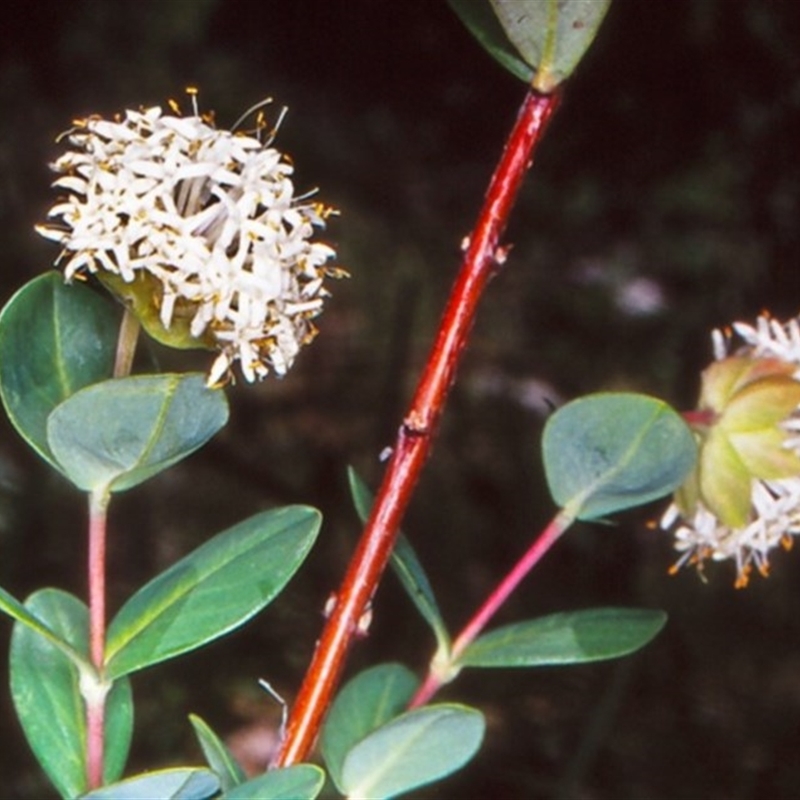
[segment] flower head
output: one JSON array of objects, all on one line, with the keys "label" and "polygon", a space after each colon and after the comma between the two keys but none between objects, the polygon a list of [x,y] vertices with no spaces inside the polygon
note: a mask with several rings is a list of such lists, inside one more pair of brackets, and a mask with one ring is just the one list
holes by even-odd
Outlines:
[{"label": "flower head", "polygon": [[[714,332],[712,336],[716,360],[703,373],[699,409],[687,416],[698,442],[698,459],[695,469],[680,489],[661,520],[661,528],[674,530],[677,549],[683,553],[672,571],[690,562],[701,571],[705,560],[734,560],[737,570],[736,587],[746,586],[754,566],[762,575],[768,575],[770,551],[779,544],[787,548],[792,545],[792,537],[800,533],[800,326],[795,318],[784,325],[763,315],[754,326],[736,322],[731,333]],[[738,347],[733,346],[734,333],[742,341]]]},{"label": "flower head", "polygon": [[271,145],[274,132],[261,141],[266,124],[260,114],[255,136],[215,128],[210,115],[180,116],[175,104],[167,115],[158,107],[126,112],[111,121],[95,117],[79,120],[66,136],[71,148],[51,166],[60,176],[53,184],[65,194],[49,211],[49,223],[38,227],[39,233],[61,244],[66,280],[86,271],[93,274],[133,311],[151,336],[175,347],[205,347],[219,351],[208,378],[212,384],[225,377],[236,360],[248,382],[263,378],[271,371],[281,377],[289,369],[301,346],[311,341],[317,331],[311,320],[320,313],[327,294],[323,279],[347,274],[327,264],[336,252],[327,244],[311,241],[315,228],[322,228],[333,209],[295,194],[290,160]]}]

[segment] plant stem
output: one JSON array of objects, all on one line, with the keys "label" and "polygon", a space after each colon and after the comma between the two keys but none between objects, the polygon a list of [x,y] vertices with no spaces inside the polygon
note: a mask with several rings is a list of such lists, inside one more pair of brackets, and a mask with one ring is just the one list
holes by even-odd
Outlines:
[{"label": "plant stem", "polygon": [[686,411],[682,413],[683,420],[692,428],[707,428],[714,424],[718,415],[713,411],[709,409],[698,409],[696,410]]},{"label": "plant stem", "polygon": [[[101,682],[103,678],[104,662],[106,611],[106,564],[107,511],[110,494],[104,489],[91,492],[89,496],[89,548],[88,565],[89,587],[89,640],[91,661]],[[87,721],[87,779],[90,790],[103,784],[105,690],[85,694]]]},{"label": "plant stem", "polygon": [[118,336],[117,346],[113,377],[118,378],[125,377],[130,374],[140,328],[139,320],[127,307],[124,312]]},{"label": "plant stem", "polygon": [[[109,687],[104,678],[104,659],[106,624],[106,563],[107,515],[110,493],[106,487],[89,493],[89,552],[88,557],[89,635],[90,658],[97,674],[82,682],[87,719],[87,779],[89,790],[102,786],[104,769],[105,701]],[[140,327],[139,319],[126,308],[123,315],[118,336],[113,378],[125,377],[130,374]]]},{"label": "plant stem", "polygon": [[295,702],[283,744],[274,762],[274,766],[286,766],[303,760],[312,748],[340,677],[348,649],[371,600],[393,548],[400,523],[424,464],[476,312],[482,292],[497,266],[505,260],[506,251],[498,244],[533,154],[558,103],[558,95],[543,95],[529,88],[490,184],[474,230],[467,244],[463,262],[410,408],[400,428],[393,453],[371,513],[336,597],[336,603],[326,624]]},{"label": "plant stem", "polygon": [[409,708],[415,708],[424,704],[435,694],[442,685],[454,677],[453,668],[458,669],[457,660],[470,643],[474,641],[490,620],[527,575],[556,542],[573,521],[572,517],[561,511],[548,525],[513,568],[501,581],[467,624],[455,640],[446,665],[433,664],[425,680],[409,703]]}]

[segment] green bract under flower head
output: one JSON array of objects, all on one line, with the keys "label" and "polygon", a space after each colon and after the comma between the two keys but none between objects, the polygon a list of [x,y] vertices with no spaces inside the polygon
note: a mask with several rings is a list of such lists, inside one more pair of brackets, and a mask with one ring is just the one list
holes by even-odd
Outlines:
[{"label": "green bract under flower head", "polygon": [[698,463],[662,519],[661,527],[675,530],[676,548],[684,552],[674,569],[691,562],[700,569],[707,558],[715,560],[734,559],[737,566],[737,586],[746,586],[753,566],[764,576],[768,571],[770,551],[779,544],[788,547],[800,530],[800,326],[796,319],[784,325],[766,317],[760,317],[755,327],[736,322],[734,329],[744,344],[731,353],[731,334],[713,333],[716,361],[703,372],[699,409],[687,416],[698,441]]},{"label": "green bract under flower head", "polygon": [[157,107],[136,111],[129,110],[113,121],[92,117],[78,121],[66,137],[72,147],[51,166],[61,175],[53,184],[65,194],[48,213],[49,222],[36,230],[61,244],[66,280],[86,271],[96,275],[138,318],[153,337],[173,347],[209,347],[219,352],[207,378],[212,385],[225,378],[235,360],[248,381],[286,373],[302,345],[309,343],[317,332],[311,320],[321,312],[326,295],[323,278],[344,276],[344,271],[327,264],[336,254],[328,244],[311,241],[315,228],[321,228],[334,209],[295,195],[292,163],[266,139],[215,128],[211,116],[168,114]]}]

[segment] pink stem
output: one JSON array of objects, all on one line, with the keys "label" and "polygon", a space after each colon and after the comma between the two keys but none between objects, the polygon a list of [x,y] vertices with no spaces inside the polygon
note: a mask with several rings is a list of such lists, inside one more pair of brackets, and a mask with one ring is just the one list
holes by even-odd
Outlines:
[{"label": "pink stem", "polygon": [[682,412],[683,419],[690,427],[697,428],[706,428],[714,424],[717,414],[708,408]]},{"label": "pink stem", "polygon": [[[449,658],[449,663],[454,664],[470,643],[472,643],[490,620],[526,576],[555,543],[574,520],[562,512],[555,517],[512,569],[501,581],[455,640]],[[429,700],[447,680],[440,669],[433,668],[408,705],[411,709],[420,706]]]},{"label": "pink stem", "polygon": [[[106,615],[105,603],[106,587],[106,553],[108,492],[91,492],[89,503],[89,640],[91,661],[101,680],[104,672],[105,629]],[[87,718],[87,779],[90,790],[103,785],[104,766],[104,732],[105,692],[98,691],[85,698]]]},{"label": "pink stem", "polygon": [[[89,548],[88,569],[89,591],[89,633],[90,659],[97,672],[96,681],[85,697],[87,720],[87,779],[90,790],[103,785],[105,722],[105,702],[108,686],[104,685],[104,660],[106,625],[106,564],[107,512],[110,495],[108,490],[92,491],[89,498]],[[113,378],[123,378],[130,374],[140,328],[139,320],[127,308],[123,315],[118,336]]]}]

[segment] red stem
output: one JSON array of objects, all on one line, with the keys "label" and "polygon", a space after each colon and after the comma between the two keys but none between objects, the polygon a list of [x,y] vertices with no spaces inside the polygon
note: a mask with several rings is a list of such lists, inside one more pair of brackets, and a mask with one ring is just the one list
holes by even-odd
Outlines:
[{"label": "red stem", "polygon": [[498,264],[504,260],[505,252],[498,244],[535,148],[558,104],[558,95],[544,95],[529,89],[490,185],[430,354],[410,408],[399,431],[395,447],[372,511],[337,595],[337,601],[324,629],[294,705],[283,744],[274,762],[274,766],[287,766],[305,759],[311,750],[343,669],[346,655],[361,619],[368,607],[393,548],[401,520],[425,461],[483,290]]},{"label": "red stem", "polygon": [[[89,499],[89,553],[88,562],[89,590],[89,640],[91,661],[102,681],[104,662],[106,610],[106,552],[108,492],[91,492]],[[85,697],[87,720],[87,779],[90,790],[103,785],[105,691],[93,691]]]},{"label": "red stem", "polygon": [[682,416],[685,422],[692,428],[707,428],[714,424],[718,415],[710,409],[698,409],[683,412]]},{"label": "red stem", "polygon": [[[479,634],[520,583],[555,543],[572,522],[572,518],[560,512],[549,524],[513,568],[501,581],[455,640],[448,661],[448,666],[456,664],[458,658],[468,646]],[[442,675],[441,670],[435,664],[409,704],[409,708],[415,708],[427,702],[450,677]]]}]

